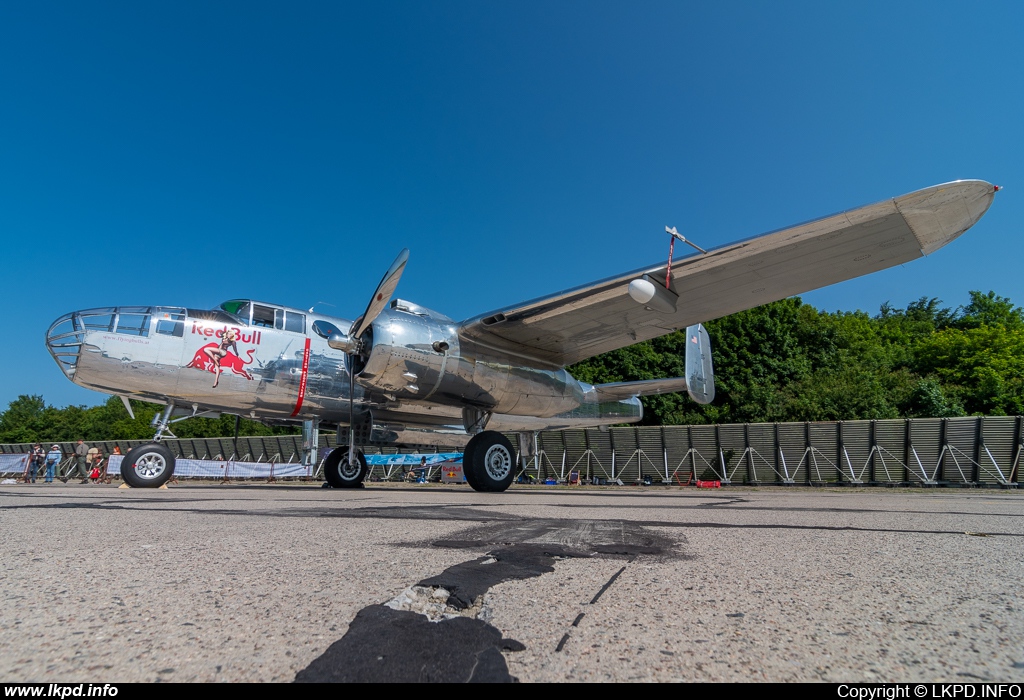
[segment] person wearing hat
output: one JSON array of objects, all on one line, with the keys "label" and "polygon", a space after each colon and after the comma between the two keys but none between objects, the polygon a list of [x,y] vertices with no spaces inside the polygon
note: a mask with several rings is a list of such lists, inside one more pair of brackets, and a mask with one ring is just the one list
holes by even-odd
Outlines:
[{"label": "person wearing hat", "polygon": [[55,471],[63,456],[59,445],[54,444],[46,456],[46,470],[45,483],[52,483],[54,478]]},{"label": "person wearing hat", "polygon": [[25,480],[26,483],[35,483],[38,472],[45,462],[46,452],[37,441],[31,449],[29,453],[28,462],[26,467]]}]

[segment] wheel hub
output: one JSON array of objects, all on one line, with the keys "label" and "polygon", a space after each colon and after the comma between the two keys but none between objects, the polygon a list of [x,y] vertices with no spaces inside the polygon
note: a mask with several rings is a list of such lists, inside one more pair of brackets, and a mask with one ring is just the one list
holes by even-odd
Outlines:
[{"label": "wheel hub", "polygon": [[496,481],[501,481],[509,474],[512,464],[511,456],[502,445],[492,445],[486,452],[484,458],[484,467],[489,477]]},{"label": "wheel hub", "polygon": [[158,453],[150,453],[144,455],[137,460],[135,466],[136,473],[142,478],[151,479],[157,478],[163,473],[167,466],[166,461],[163,456]]},{"label": "wheel hub", "polygon": [[346,479],[353,479],[357,477],[359,472],[360,467],[358,457],[357,457],[355,462],[350,463],[347,456],[344,456],[339,465],[339,470],[342,477]]}]

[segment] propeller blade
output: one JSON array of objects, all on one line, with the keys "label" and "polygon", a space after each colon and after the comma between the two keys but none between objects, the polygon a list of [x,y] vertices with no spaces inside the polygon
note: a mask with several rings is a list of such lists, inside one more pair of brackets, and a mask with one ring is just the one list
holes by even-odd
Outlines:
[{"label": "propeller blade", "polygon": [[409,257],[409,250],[406,248],[401,251],[382,279],[364,313],[353,325],[349,335],[354,339],[358,339],[372,323],[383,309],[389,304],[391,296],[396,288]]},{"label": "propeller blade", "polygon": [[354,367],[350,365],[349,372],[349,390],[350,394],[349,399],[349,430],[348,461],[349,469],[351,469],[355,459],[355,431],[354,424],[355,420],[354,405],[354,394],[355,390],[354,371]]}]

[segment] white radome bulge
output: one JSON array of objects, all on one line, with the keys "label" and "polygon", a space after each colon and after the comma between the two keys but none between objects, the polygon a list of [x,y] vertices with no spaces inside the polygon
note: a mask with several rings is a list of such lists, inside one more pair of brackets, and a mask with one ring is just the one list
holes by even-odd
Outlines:
[{"label": "white radome bulge", "polygon": [[638,303],[645,304],[649,302],[654,298],[656,291],[653,283],[647,280],[641,279],[635,279],[628,284],[628,292],[631,298]]}]

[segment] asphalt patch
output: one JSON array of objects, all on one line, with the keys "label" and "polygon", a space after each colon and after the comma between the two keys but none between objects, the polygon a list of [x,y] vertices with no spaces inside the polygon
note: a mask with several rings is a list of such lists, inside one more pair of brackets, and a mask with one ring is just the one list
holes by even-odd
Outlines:
[{"label": "asphalt patch", "polygon": [[344,637],[330,646],[324,653],[296,675],[295,682],[422,683],[516,682],[510,674],[502,650],[522,650],[523,646],[513,640],[505,640],[497,629],[483,621],[462,617],[434,622],[415,612],[394,610],[383,605],[366,607],[358,613]]},{"label": "asphalt patch", "polygon": [[446,603],[455,609],[468,609],[493,586],[506,581],[531,578],[554,571],[554,555],[536,546],[527,545],[523,547],[495,550],[482,557],[455,565],[438,575],[419,582],[418,586],[443,588],[451,592]]},{"label": "asphalt patch", "polygon": [[[457,616],[435,622],[420,613],[376,604],[360,611],[344,636],[295,676],[296,682],[514,682],[502,652],[524,650],[522,643],[503,637],[500,631],[481,619]],[[482,551],[486,553],[450,567],[439,574],[420,581],[417,587],[448,590],[447,606],[458,611],[480,606],[485,592],[501,582],[538,577],[553,571],[557,560],[573,557],[627,557],[630,561],[640,554],[659,556],[679,556],[674,541],[633,524],[616,521],[548,519],[526,520],[517,519],[514,523],[502,522],[471,528],[445,540],[430,542],[431,546]],[[617,575],[605,587],[613,583]]]}]

